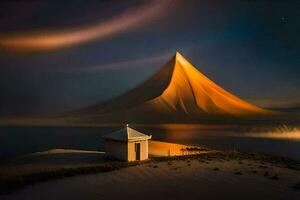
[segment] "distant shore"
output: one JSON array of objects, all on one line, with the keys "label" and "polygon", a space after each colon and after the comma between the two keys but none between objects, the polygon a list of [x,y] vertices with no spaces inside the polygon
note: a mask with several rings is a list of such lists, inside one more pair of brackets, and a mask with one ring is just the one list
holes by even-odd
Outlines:
[{"label": "distant shore", "polygon": [[[294,114],[292,115],[288,115],[288,117],[278,118],[269,118],[265,119],[255,118],[240,118],[229,118],[231,117],[223,118],[214,118],[210,119],[208,118],[198,119],[192,120],[189,118],[185,120],[173,121],[157,121],[149,122],[137,121],[133,121],[129,123],[135,127],[152,127],[152,128],[164,126],[190,125],[192,127],[204,127],[214,125],[218,128],[224,128],[239,126],[278,126],[284,124],[294,126],[299,126],[300,122],[300,114]],[[75,118],[70,118],[66,119],[55,116],[40,116],[8,116],[0,118],[0,127],[79,127],[117,127],[124,126],[129,122],[117,121],[108,121],[104,120],[98,121],[88,121]]]}]

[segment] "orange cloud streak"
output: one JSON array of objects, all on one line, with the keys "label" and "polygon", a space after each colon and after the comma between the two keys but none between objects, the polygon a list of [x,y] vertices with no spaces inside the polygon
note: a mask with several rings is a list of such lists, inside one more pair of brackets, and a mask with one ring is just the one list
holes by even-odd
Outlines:
[{"label": "orange cloud streak", "polygon": [[13,51],[44,51],[51,50],[68,47],[80,44],[94,40],[104,38],[129,29],[134,27],[160,14],[164,11],[171,1],[172,0],[168,0],[160,1],[156,0],[149,3],[127,11],[106,21],[94,24],[95,25],[85,26],[56,31],[48,32],[21,33],[16,35],[8,36],[0,36],[0,49],[8,50]]}]

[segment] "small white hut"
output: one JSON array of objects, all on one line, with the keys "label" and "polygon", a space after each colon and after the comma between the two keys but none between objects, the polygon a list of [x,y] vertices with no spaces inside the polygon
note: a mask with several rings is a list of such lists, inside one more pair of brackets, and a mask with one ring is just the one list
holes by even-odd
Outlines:
[{"label": "small white hut", "polygon": [[127,124],[125,128],[104,136],[105,142],[105,147],[106,155],[115,158],[119,160],[128,161],[144,160],[148,159],[148,141],[153,136],[149,136],[139,132],[131,128]]}]

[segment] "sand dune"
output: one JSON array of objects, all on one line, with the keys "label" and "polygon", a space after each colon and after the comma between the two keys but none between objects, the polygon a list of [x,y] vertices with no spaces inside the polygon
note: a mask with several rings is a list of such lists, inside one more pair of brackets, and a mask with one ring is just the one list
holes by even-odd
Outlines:
[{"label": "sand dune", "polygon": [[107,122],[146,122],[181,121],[188,121],[192,119],[212,119],[225,117],[240,118],[266,117],[276,113],[269,110],[263,109],[249,103],[231,94],[209,79],[199,71],[179,53],[177,52],[173,58],[161,69],[146,81],[135,88],[120,96],[112,100],[92,106],[88,108],[63,115],[70,120],[76,120],[87,122],[92,121]]},{"label": "sand dune", "polygon": [[[12,183],[17,184],[22,180],[28,180],[29,184],[20,185],[19,190],[13,190],[11,194],[0,195],[0,200],[27,200],[42,199],[46,200],[75,199],[132,199],[139,197],[143,199],[198,199],[202,198],[209,199],[264,199],[277,199],[298,200],[300,196],[299,186],[300,182],[299,168],[300,162],[273,156],[241,153],[233,151],[215,151],[202,147],[191,146],[155,141],[149,143],[151,157],[149,161],[128,164],[123,162],[105,161],[103,152],[67,149],[55,149],[31,154],[19,158],[8,166],[1,166],[0,175],[1,179],[17,181]],[[30,177],[42,177],[43,179],[37,179],[31,184]],[[56,172],[60,172],[58,177],[54,178],[50,176]],[[66,178],[71,171],[73,178]],[[15,179],[22,176],[23,179]],[[192,151],[183,151],[188,149]],[[98,171],[94,170],[100,167]],[[5,185],[5,181],[2,190]]]},{"label": "sand dune", "polygon": [[297,171],[285,168],[277,167],[267,164],[262,164],[258,161],[240,160],[233,161],[221,160],[176,160],[178,161],[161,162],[157,162],[135,166],[111,172],[64,179],[45,183],[26,188],[14,194],[7,196],[2,196],[1,199],[6,200],[31,199],[29,200],[42,199],[46,200],[73,199],[87,199],[91,200],[95,199],[134,199],[138,198],[151,200],[156,199],[234,199],[243,199],[247,200],[260,199],[270,199],[274,200],[279,199],[295,200],[300,198],[300,191],[292,188],[299,180],[299,175]]},{"label": "sand dune", "polygon": [[199,71],[179,53],[177,52],[175,56],[174,67],[172,77],[168,87],[164,90],[163,94],[150,102],[155,104],[161,109],[167,108],[170,110],[181,110],[187,114],[195,112],[195,110],[200,110],[207,114],[216,115],[248,116],[255,114],[267,114],[268,111],[248,103],[226,91],[209,79]]},{"label": "sand dune", "polygon": [[0,179],[7,179],[12,177],[28,175],[29,174],[45,172],[49,171],[53,171],[65,168],[73,168],[85,166],[97,165],[103,163],[105,160],[105,153],[98,151],[91,151],[72,149],[51,149],[46,151],[38,152],[18,157],[5,164],[0,165]]},{"label": "sand dune", "polygon": [[51,149],[47,151],[37,152],[33,153],[27,156],[38,156],[47,155],[64,154],[102,154],[105,152],[95,151],[80,150],[76,149]]},{"label": "sand dune", "polygon": [[222,88],[203,74],[179,53],[177,52],[168,63],[141,84],[122,95],[110,100],[85,108],[65,113],[55,115],[47,116],[16,118],[14,117],[2,119],[0,125],[47,125],[51,126],[55,125],[66,126],[98,126],[101,124],[124,124],[128,123],[143,124],[187,123],[215,123],[227,124],[238,123],[256,123],[260,122],[267,123],[281,123],[288,120],[293,123],[299,119],[294,115],[289,115],[261,108],[245,101]]}]

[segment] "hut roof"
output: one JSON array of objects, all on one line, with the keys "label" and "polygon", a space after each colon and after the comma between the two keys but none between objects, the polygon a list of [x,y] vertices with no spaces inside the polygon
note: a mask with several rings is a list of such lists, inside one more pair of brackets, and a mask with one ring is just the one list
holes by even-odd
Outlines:
[{"label": "hut roof", "polygon": [[137,131],[131,128],[127,125],[126,127],[115,132],[108,134],[104,136],[103,137],[103,138],[112,140],[123,141],[125,142],[130,141],[137,141],[151,139],[152,136],[150,134],[150,136]]}]

